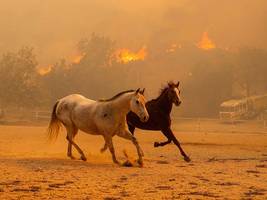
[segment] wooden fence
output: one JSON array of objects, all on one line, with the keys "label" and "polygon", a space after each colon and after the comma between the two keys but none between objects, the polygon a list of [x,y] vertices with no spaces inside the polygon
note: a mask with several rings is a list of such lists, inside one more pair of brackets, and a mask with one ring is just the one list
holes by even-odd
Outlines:
[{"label": "wooden fence", "polygon": [[[187,118],[179,117],[174,114],[172,117],[172,124],[173,128],[177,131],[204,132],[231,132],[254,133],[267,133],[267,122],[266,118],[259,117],[258,119],[254,120],[246,120],[230,121],[226,122],[221,120],[217,118]],[[1,115],[0,120],[1,124],[7,124],[11,123],[16,124],[23,124],[23,122],[28,123],[48,123],[50,119],[51,115],[51,111],[47,110],[41,110],[35,109],[37,110],[15,109],[6,109]]]}]

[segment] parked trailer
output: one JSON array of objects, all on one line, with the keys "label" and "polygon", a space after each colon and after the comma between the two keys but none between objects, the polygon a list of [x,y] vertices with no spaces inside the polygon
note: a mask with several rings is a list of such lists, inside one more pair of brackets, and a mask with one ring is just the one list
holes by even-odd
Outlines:
[{"label": "parked trailer", "polygon": [[247,114],[249,109],[249,105],[247,99],[248,98],[243,98],[245,99],[237,99],[239,100],[234,99],[223,102],[220,106],[220,113],[219,111],[220,119],[223,120],[235,120],[240,119]]},{"label": "parked trailer", "polygon": [[248,98],[238,99],[234,99],[223,102],[220,106],[220,110],[219,115],[221,120],[229,120],[234,121],[232,120],[247,119],[252,118],[257,116],[264,112],[267,108],[267,94],[263,95],[261,95],[246,97]]}]

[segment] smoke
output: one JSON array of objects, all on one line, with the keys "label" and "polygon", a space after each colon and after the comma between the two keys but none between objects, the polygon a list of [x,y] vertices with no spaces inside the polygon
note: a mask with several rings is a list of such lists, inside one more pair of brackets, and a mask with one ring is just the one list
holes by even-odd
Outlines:
[{"label": "smoke", "polygon": [[267,48],[267,28],[266,24],[267,20],[267,2],[264,0],[253,1],[249,0],[224,1],[204,0],[191,0],[169,1],[159,0],[149,1],[131,0],[127,1],[119,0],[102,1],[96,0],[92,0],[88,1],[84,0],[48,0],[44,1],[40,0],[5,0],[1,2],[0,13],[0,53],[16,49],[23,45],[30,45],[34,47],[40,63],[46,65],[50,64],[61,58],[69,55],[73,50],[77,42],[82,38],[89,37],[93,31],[104,35],[116,41],[120,47],[129,47],[138,48],[145,44],[159,46],[175,43],[187,42],[194,44],[200,40],[202,33],[207,31],[218,47],[226,48],[231,47],[250,46],[258,48]]}]

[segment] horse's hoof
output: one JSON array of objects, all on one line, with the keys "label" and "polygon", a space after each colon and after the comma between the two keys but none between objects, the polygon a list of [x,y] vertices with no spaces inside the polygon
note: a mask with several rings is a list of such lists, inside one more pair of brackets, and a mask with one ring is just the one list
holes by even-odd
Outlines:
[{"label": "horse's hoof", "polygon": [[184,156],[184,160],[187,162],[190,162],[192,160],[187,156],[185,158]]},{"label": "horse's hoof", "polygon": [[122,162],[122,166],[125,167],[133,167],[133,163],[128,160],[126,160],[123,164]]},{"label": "horse's hoof", "polygon": [[87,158],[85,156],[81,156],[81,160],[86,161],[87,161]]},{"label": "horse's hoof", "polygon": [[137,162],[141,168],[144,166],[143,160],[138,159]]},{"label": "horse's hoof", "polygon": [[106,150],[107,149],[101,148],[100,151],[102,153],[104,153]]},{"label": "horse's hoof", "polygon": [[77,159],[73,156],[68,156],[72,159],[70,160],[74,160]]},{"label": "horse's hoof", "polygon": [[154,142],[154,147],[159,147],[159,145],[160,147],[159,142]]},{"label": "horse's hoof", "polygon": [[113,163],[117,165],[121,165],[122,164],[118,161],[117,160],[113,160]]},{"label": "horse's hoof", "polygon": [[119,166],[123,166],[124,165],[119,162],[115,162],[113,163]]}]

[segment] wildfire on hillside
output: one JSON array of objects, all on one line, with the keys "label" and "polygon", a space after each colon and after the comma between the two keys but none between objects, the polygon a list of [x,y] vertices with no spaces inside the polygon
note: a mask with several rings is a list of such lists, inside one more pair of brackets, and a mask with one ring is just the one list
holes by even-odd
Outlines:
[{"label": "wildfire on hillside", "polygon": [[84,53],[80,54],[74,55],[70,58],[71,63],[78,64],[79,64],[81,60],[86,54]]},{"label": "wildfire on hillside", "polygon": [[116,61],[120,63],[124,63],[125,64],[133,61],[144,60],[147,55],[147,50],[145,46],[144,45],[141,49],[136,52],[134,52],[126,48],[122,48],[115,51],[114,54]]},{"label": "wildfire on hillside", "polygon": [[46,74],[50,73],[53,67],[53,65],[49,65],[45,66],[39,66],[37,69],[37,73],[42,76],[46,75]]},{"label": "wildfire on hillside", "polygon": [[202,35],[202,37],[200,41],[196,44],[197,47],[204,50],[208,50],[216,48],[216,46],[209,37],[207,32],[204,32]]}]

